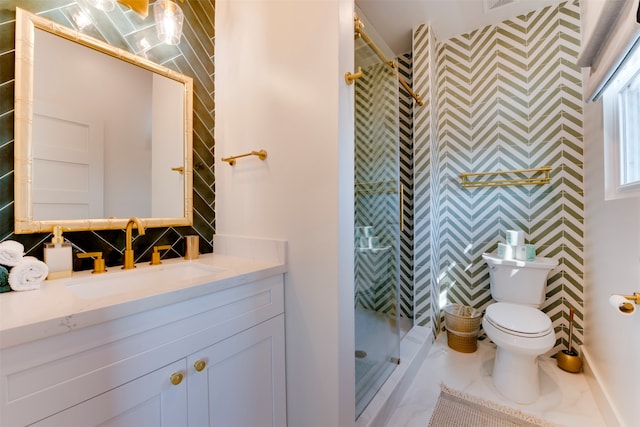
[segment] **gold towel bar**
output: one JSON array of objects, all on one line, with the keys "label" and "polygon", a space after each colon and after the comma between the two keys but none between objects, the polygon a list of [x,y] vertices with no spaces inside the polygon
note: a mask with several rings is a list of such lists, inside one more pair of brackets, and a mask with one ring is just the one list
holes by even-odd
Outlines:
[{"label": "gold towel bar", "polygon": [[228,162],[231,166],[235,165],[236,161],[236,159],[254,155],[255,156],[257,156],[260,160],[264,160],[267,158],[267,154],[266,150],[262,149],[258,151],[252,151],[249,153],[223,158],[220,159],[224,162]]},{"label": "gold towel bar", "polygon": [[[551,181],[550,173],[551,169],[550,165],[538,168],[500,171],[491,172],[469,173],[461,173],[460,175],[462,188],[463,187],[505,186],[522,185],[540,185],[549,184]],[[525,174],[528,173],[534,174],[530,177],[519,177],[510,179],[488,180],[482,181],[478,180],[472,181],[467,180],[470,177],[476,177],[492,175]],[[540,172],[545,175],[540,176]]]}]

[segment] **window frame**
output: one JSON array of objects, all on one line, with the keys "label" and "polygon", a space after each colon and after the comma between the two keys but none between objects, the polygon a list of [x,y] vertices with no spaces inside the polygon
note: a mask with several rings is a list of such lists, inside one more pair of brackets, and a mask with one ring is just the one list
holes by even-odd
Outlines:
[{"label": "window frame", "polygon": [[[605,200],[633,197],[640,197],[640,179],[629,183],[622,183],[622,165],[627,163],[625,155],[628,153],[623,152],[622,130],[625,124],[621,110],[620,94],[626,89],[632,80],[640,81],[640,40],[637,40],[633,45],[602,93],[603,107],[605,178]],[[640,132],[640,110],[637,115],[638,119],[637,124]]]}]

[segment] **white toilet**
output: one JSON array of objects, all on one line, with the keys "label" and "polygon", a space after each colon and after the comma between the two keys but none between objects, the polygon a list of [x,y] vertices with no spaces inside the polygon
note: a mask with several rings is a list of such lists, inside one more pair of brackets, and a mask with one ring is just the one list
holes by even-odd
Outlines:
[{"label": "white toilet", "polygon": [[538,356],[551,350],[555,343],[555,335],[550,318],[539,309],[545,300],[545,290],[548,276],[551,270],[559,264],[555,259],[536,256],[535,261],[506,260],[485,252],[482,256],[489,266],[491,295],[497,302],[487,307],[482,323],[485,333],[497,346],[492,377],[497,390],[507,398],[519,403],[525,404],[535,402],[539,395]]}]

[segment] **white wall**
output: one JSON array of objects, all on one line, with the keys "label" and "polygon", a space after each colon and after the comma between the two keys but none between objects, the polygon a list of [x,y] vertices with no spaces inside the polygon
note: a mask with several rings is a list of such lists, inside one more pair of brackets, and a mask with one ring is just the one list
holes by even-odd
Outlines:
[{"label": "white wall", "polygon": [[[604,201],[604,165],[602,111],[601,102],[585,104],[585,257],[585,344],[583,348],[598,383],[607,399],[612,403],[613,415],[625,426],[637,426],[637,407],[640,402],[640,313],[630,317],[620,315],[607,303],[611,294],[640,292],[640,198]],[[614,426],[618,424],[610,417],[607,425]]]},{"label": "white wall", "polygon": [[619,3],[623,0],[589,0],[581,2],[582,14],[582,24],[581,28],[583,41],[588,42],[593,37],[597,37],[596,30],[598,21],[605,18],[603,15],[610,6],[609,5],[613,3]]},{"label": "white wall", "polygon": [[[353,2],[341,0],[306,1],[294,0],[219,0],[216,4],[216,112],[216,233],[283,239],[289,241],[289,270],[285,278],[286,337],[287,343],[287,397],[289,426],[353,426],[354,414],[353,261],[353,111],[352,88],[344,83],[344,72],[353,71]],[[240,159],[233,168],[219,158],[264,149],[269,153],[265,162],[253,157]]]},{"label": "white wall", "polygon": [[[585,244],[585,332],[583,352],[586,362],[588,378],[608,426],[637,426],[637,406],[640,401],[640,370],[638,363],[640,359],[640,315],[624,316],[617,313],[607,302],[612,293],[630,294],[640,291],[640,198],[605,200],[605,189],[604,134],[602,105],[601,101],[586,103],[584,109],[584,131]],[[622,54],[628,34],[625,25],[612,27],[619,13],[633,23],[627,27],[634,27],[632,16],[626,13],[623,5],[634,12],[637,7],[637,0],[589,0],[582,3],[583,51],[581,55],[583,65],[594,64],[601,69],[585,69],[585,86],[589,95],[589,88],[599,87],[599,80],[607,76],[610,59]],[[613,43],[614,49],[602,48],[608,34],[615,40],[624,41]]]}]

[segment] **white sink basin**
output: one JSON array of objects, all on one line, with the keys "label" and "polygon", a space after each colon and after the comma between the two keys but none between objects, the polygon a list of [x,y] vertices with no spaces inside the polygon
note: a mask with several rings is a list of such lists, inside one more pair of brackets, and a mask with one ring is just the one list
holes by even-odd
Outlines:
[{"label": "white sink basin", "polygon": [[221,271],[221,268],[186,262],[156,266],[145,266],[141,268],[122,270],[118,267],[112,267],[105,273],[77,279],[69,279],[64,285],[77,296],[84,299],[95,299],[133,291],[156,288],[167,289],[167,286],[175,285],[181,282],[189,282],[209,276]]}]

